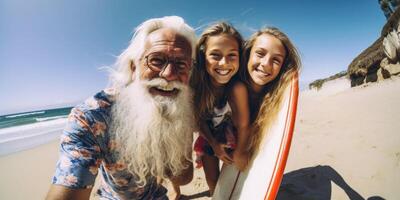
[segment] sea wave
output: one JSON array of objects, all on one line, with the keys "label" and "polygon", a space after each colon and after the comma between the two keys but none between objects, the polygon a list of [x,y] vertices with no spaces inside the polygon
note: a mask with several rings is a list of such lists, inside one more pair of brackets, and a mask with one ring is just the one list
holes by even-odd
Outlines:
[{"label": "sea wave", "polygon": [[46,112],[44,111],[35,111],[37,112],[33,112],[18,114],[5,116],[5,118],[14,118],[24,116],[26,116],[39,114],[43,114]]},{"label": "sea wave", "polygon": [[68,115],[63,115],[61,116],[56,116],[50,117],[36,118],[36,121],[39,122],[51,120],[57,119],[64,118],[68,117]]},{"label": "sea wave", "polygon": [[58,139],[62,133],[62,126],[58,127],[51,127],[34,130],[15,133],[4,138],[0,138],[0,156],[1,156],[20,151],[29,149]]},{"label": "sea wave", "polygon": [[0,130],[0,138],[1,140],[1,136],[5,134],[15,134],[15,132],[31,132],[33,128],[34,129],[40,129],[45,128],[43,129],[49,128],[61,126],[61,127],[64,126],[67,121],[67,119],[65,118],[62,118],[58,119],[40,122],[18,126],[9,127],[1,129]]}]

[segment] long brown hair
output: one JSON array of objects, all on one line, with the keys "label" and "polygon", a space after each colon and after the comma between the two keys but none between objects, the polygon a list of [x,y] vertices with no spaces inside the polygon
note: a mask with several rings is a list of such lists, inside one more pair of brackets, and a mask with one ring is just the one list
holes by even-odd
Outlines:
[{"label": "long brown hair", "polygon": [[277,28],[273,27],[268,27],[258,31],[251,36],[244,46],[243,53],[244,58],[243,60],[246,67],[242,67],[240,73],[241,79],[249,88],[249,92],[251,92],[250,84],[251,78],[247,69],[247,65],[252,47],[253,47],[256,40],[260,35],[267,34],[273,36],[281,41],[286,51],[286,55],[279,73],[275,79],[265,85],[261,94],[262,98],[261,105],[259,108],[258,113],[252,123],[252,132],[250,140],[250,144],[248,147],[249,154],[254,156],[257,152],[265,135],[265,131],[270,127],[271,123],[275,120],[281,105],[283,98],[283,93],[296,73],[300,70],[301,62],[299,54],[297,50],[286,34],[285,34]]},{"label": "long brown hair", "polygon": [[[243,41],[242,37],[238,31],[231,25],[225,22],[218,22],[205,29],[200,38],[197,44],[196,49],[196,59],[197,63],[194,68],[191,75],[190,81],[190,85],[194,92],[194,104],[198,111],[195,113],[196,119],[199,122],[204,119],[208,118],[216,102],[215,89],[212,84],[211,79],[209,75],[206,70],[206,63],[205,56],[206,48],[207,41],[209,37],[224,34],[231,36],[237,41],[239,49],[239,59],[243,59],[242,58],[242,51]],[[235,81],[239,79],[238,73],[232,77],[227,86],[227,88]],[[239,63],[243,63],[240,60]]]}]

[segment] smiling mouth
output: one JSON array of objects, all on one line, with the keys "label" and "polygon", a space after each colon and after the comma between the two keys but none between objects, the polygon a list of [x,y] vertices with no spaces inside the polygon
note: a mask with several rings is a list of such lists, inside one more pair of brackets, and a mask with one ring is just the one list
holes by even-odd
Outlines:
[{"label": "smiling mouth", "polygon": [[216,71],[215,69],[216,73],[222,76],[225,76],[229,74],[232,70],[228,70],[216,69]]},{"label": "smiling mouth", "polygon": [[264,70],[260,67],[257,67],[256,69],[255,67],[255,71],[263,75],[263,76],[267,76],[272,75],[270,73],[263,71]]},{"label": "smiling mouth", "polygon": [[176,97],[180,90],[176,88],[166,87],[158,86],[154,86],[156,87],[151,87],[149,90],[150,94],[155,95],[157,95],[169,97]]}]

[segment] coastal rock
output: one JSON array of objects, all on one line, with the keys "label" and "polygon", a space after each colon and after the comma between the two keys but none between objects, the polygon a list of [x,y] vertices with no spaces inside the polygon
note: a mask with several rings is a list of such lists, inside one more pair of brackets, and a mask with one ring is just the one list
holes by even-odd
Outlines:
[{"label": "coastal rock", "polygon": [[352,75],[350,76],[351,82],[351,87],[353,87],[361,85],[365,83],[365,76],[360,76]]},{"label": "coastal rock", "polygon": [[393,30],[384,38],[383,43],[385,55],[389,58],[390,61],[394,62],[398,60],[400,53],[400,43],[399,36],[397,31]]},{"label": "coastal rock", "polygon": [[391,77],[391,75],[388,71],[383,68],[380,68],[378,71],[377,75],[378,79],[378,81],[383,81],[381,80],[387,79]]},{"label": "coastal rock", "polygon": [[377,65],[373,65],[368,68],[366,79],[366,83],[371,82],[376,82],[378,79],[377,72],[380,67],[378,63]]},{"label": "coastal rock", "polygon": [[399,61],[396,63],[390,63],[388,59],[386,58],[382,60],[380,64],[381,68],[387,71],[392,75],[399,75],[400,73],[400,61]]},{"label": "coastal rock", "polygon": [[366,49],[351,62],[348,68],[348,74],[351,81],[351,87],[358,86],[370,82],[374,82],[383,80],[392,77],[390,76],[400,75],[400,9],[398,8],[388,20],[381,31],[381,35],[371,46]]}]

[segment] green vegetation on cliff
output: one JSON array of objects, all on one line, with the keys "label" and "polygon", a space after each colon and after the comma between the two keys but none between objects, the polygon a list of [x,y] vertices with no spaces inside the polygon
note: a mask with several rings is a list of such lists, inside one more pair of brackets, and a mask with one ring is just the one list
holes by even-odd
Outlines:
[{"label": "green vegetation on cliff", "polygon": [[347,71],[343,71],[341,72],[340,72],[334,75],[324,79],[318,79],[309,84],[309,89],[317,88],[315,89],[319,90],[325,82],[336,79],[340,78],[344,76],[347,76]]}]

